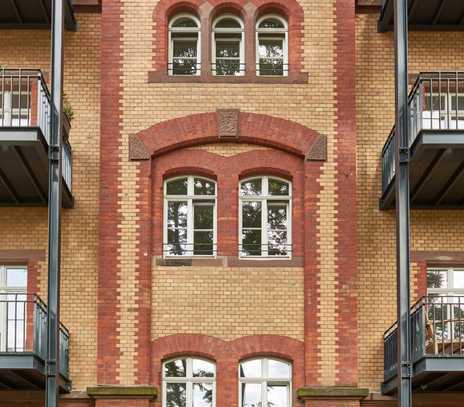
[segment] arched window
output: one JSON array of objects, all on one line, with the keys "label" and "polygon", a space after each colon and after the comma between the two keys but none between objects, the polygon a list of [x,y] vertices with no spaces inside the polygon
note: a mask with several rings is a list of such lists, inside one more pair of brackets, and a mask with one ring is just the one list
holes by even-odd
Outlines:
[{"label": "arched window", "polygon": [[216,252],[216,182],[205,178],[194,176],[184,176],[165,181],[164,230],[164,256],[214,256]]},{"label": "arched window", "polygon": [[260,358],[243,361],[240,364],[239,372],[240,390],[240,407],[270,406],[277,407],[291,407],[292,403],[292,392],[291,385],[292,369],[290,363],[280,360],[269,358]]},{"label": "arched window", "polygon": [[245,71],[244,32],[244,26],[242,20],[238,17],[231,14],[221,16],[213,22],[212,45],[213,64],[212,69],[214,75],[232,76],[243,75]]},{"label": "arched window", "polygon": [[283,257],[287,258],[291,256],[291,183],[285,180],[266,176],[244,180],[240,184],[240,257]]},{"label": "arched window", "polygon": [[266,15],[258,20],[256,28],[257,60],[257,74],[262,76],[266,75],[275,76],[288,76],[288,25],[285,19],[277,15]]},{"label": "arched window", "polygon": [[216,395],[216,377],[215,364],[209,361],[203,359],[186,357],[167,361],[163,365],[163,407],[214,407]]},{"label": "arched window", "polygon": [[169,24],[169,65],[168,70],[170,75],[200,75],[201,69],[200,22],[196,17],[190,14],[180,14],[172,18]]}]

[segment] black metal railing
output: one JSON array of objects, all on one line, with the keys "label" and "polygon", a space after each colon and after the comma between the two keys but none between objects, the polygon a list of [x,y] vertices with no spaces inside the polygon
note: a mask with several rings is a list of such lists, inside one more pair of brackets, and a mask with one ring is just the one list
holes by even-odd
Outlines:
[{"label": "black metal railing", "polygon": [[212,73],[216,76],[239,76],[244,75],[246,71],[246,67],[245,63],[242,63],[235,59],[221,59],[217,58],[216,61],[211,64]]},{"label": "black metal railing", "polygon": [[[0,353],[17,354],[31,353],[45,362],[47,356],[46,352],[47,342],[47,308],[44,302],[36,295],[20,293],[0,293]],[[63,324],[60,324],[60,362],[59,371],[63,377],[69,378],[69,332]]]},{"label": "black metal railing", "polygon": [[[413,364],[425,357],[464,357],[464,296],[428,296],[421,299],[412,307],[410,317],[411,321],[412,359]],[[385,380],[389,380],[396,375],[397,363],[397,339],[398,327],[396,322],[384,335],[384,372]]]},{"label": "black metal railing", "polygon": [[172,63],[168,63],[167,67],[168,71],[168,75],[179,76],[193,76],[201,74],[201,63],[198,62],[196,58],[195,59],[189,58],[174,58]]},{"label": "black metal railing", "polygon": [[[38,127],[41,131],[48,146],[50,139],[50,134],[51,128],[50,124],[52,111],[51,106],[51,97],[44,78],[42,72],[36,69],[10,69],[0,68],[0,127],[15,128]],[[62,166],[64,179],[69,190],[72,191],[72,150],[66,135],[63,147],[63,160]]]},{"label": "black metal railing", "polygon": [[208,257],[215,256],[217,251],[217,244],[208,242],[206,243],[198,242],[194,243],[176,242],[171,243],[163,244],[163,255],[166,257],[182,257],[197,256],[201,257],[203,256]]},{"label": "black metal railing", "polygon": [[282,59],[271,58],[261,58],[256,65],[256,71],[258,75],[263,76],[288,76],[289,70],[289,63],[283,63]]},{"label": "black metal railing", "polygon": [[250,258],[256,257],[263,258],[287,258],[291,257],[293,248],[292,244],[284,243],[273,242],[273,243],[264,244],[258,243],[243,243],[239,245],[239,253],[240,257],[245,258],[249,257]]},{"label": "black metal railing", "polygon": [[[413,86],[409,96],[409,147],[412,148],[421,130],[454,131],[464,130],[464,72],[434,72],[430,73],[421,73]],[[393,127],[382,151],[382,192],[386,191],[395,176],[395,127]]]}]

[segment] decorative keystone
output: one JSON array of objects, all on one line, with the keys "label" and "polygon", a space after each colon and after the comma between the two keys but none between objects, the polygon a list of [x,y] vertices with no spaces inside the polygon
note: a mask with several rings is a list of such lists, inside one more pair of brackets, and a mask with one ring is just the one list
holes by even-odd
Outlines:
[{"label": "decorative keystone", "polygon": [[87,393],[89,397],[97,399],[117,399],[121,398],[126,399],[157,399],[158,392],[156,388],[152,386],[109,386],[101,385],[103,386],[91,387],[87,387]]},{"label": "decorative keystone", "polygon": [[334,399],[357,400],[361,400],[365,398],[369,395],[369,390],[364,388],[348,387],[305,387],[298,390],[297,394],[300,399],[305,400],[321,400]]},{"label": "decorative keystone", "polygon": [[218,135],[219,139],[235,139],[239,138],[239,119],[240,111],[236,109],[231,109],[227,110],[217,110],[218,118],[218,123],[219,133]]}]

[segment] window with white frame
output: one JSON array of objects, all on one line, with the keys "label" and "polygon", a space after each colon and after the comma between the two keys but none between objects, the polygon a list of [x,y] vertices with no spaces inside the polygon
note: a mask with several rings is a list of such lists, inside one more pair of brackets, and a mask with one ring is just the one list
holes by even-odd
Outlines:
[{"label": "window with white frame", "polygon": [[169,75],[200,75],[201,69],[201,52],[200,29],[200,21],[194,16],[190,14],[180,14],[171,19],[169,26]]},{"label": "window with white frame", "polygon": [[19,88],[19,84],[12,84],[13,80],[11,79],[10,84],[6,84],[5,88],[14,87],[13,91],[10,90],[0,91],[0,126],[10,127],[8,126],[17,127],[28,126],[30,121],[31,109],[30,110],[31,102],[31,94],[30,90],[25,88],[23,84],[21,91]]},{"label": "window with white frame", "polygon": [[240,407],[272,406],[273,407],[291,407],[292,403],[292,385],[292,367],[290,363],[281,360],[269,358],[259,358],[240,362],[239,372],[240,392]]},{"label": "window with white frame", "polygon": [[21,352],[25,350],[26,322],[26,314],[27,268],[24,266],[18,266],[0,265],[0,352]]},{"label": "window with white frame", "polygon": [[292,192],[291,183],[282,179],[264,176],[244,180],[240,184],[240,203],[239,207],[240,213],[240,257],[282,257],[287,258],[291,256],[291,196]]},{"label": "window with white frame", "polygon": [[216,369],[215,364],[207,360],[196,358],[186,357],[167,361],[163,365],[163,407],[214,407],[216,396]]},{"label": "window with white frame", "polygon": [[215,20],[213,24],[212,41],[212,53],[213,57],[212,66],[213,75],[224,76],[234,76],[243,75],[245,71],[244,31],[243,21],[237,16],[231,14],[227,14],[221,16]]},{"label": "window with white frame", "polygon": [[258,75],[281,76],[288,76],[288,25],[285,19],[277,15],[266,15],[258,20],[256,27],[256,39],[257,49],[256,53],[257,59],[257,65],[256,70]]},{"label": "window with white frame", "polygon": [[214,256],[216,252],[216,183],[212,180],[196,176],[183,176],[165,181],[164,230],[164,256]]}]

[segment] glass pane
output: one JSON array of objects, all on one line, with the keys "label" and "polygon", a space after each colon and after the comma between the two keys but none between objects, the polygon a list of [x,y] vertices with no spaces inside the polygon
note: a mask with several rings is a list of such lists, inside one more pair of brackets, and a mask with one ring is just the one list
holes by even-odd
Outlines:
[{"label": "glass pane", "polygon": [[463,289],[464,287],[464,270],[455,270],[453,276],[453,288]]},{"label": "glass pane", "polygon": [[168,201],[168,228],[183,228],[187,227],[187,215],[188,207],[186,201]]},{"label": "glass pane", "polygon": [[448,275],[447,271],[437,270],[430,270],[428,271],[427,280],[428,288],[447,288],[448,286]]},{"label": "glass pane", "polygon": [[235,19],[226,17],[217,22],[215,26],[217,28],[241,28],[241,24]]},{"label": "glass pane", "polygon": [[174,21],[174,22],[172,25],[172,27],[181,28],[197,28],[198,26],[194,19],[187,17],[181,17]]},{"label": "glass pane", "polygon": [[290,365],[281,361],[274,360],[270,359],[268,363],[269,375],[270,378],[277,379],[289,379],[290,377]]},{"label": "glass pane", "polygon": [[242,251],[245,255],[256,256],[260,256],[262,252],[261,230],[248,230],[244,229],[242,232]]},{"label": "glass pane", "polygon": [[214,69],[215,69],[215,74],[221,76],[231,76],[238,75],[241,71],[241,65],[239,59],[234,60],[230,59],[217,59],[216,62]]},{"label": "glass pane", "polygon": [[262,407],[261,392],[261,384],[246,383],[242,383],[241,386],[242,393],[241,394],[242,400],[241,407]]},{"label": "glass pane", "polygon": [[180,41],[178,40],[174,40],[173,51],[173,58],[196,58],[197,56],[197,41],[195,40],[188,41],[184,40]]},{"label": "glass pane", "polygon": [[167,195],[187,195],[187,189],[188,179],[186,178],[180,178],[182,179],[178,179],[168,182],[167,185]]},{"label": "glass pane", "polygon": [[243,362],[240,365],[240,377],[247,378],[258,378],[262,377],[262,360],[260,359],[254,359],[256,360],[251,360]]},{"label": "glass pane", "polygon": [[205,256],[210,256],[214,254],[213,247],[213,231],[194,231],[194,255]]},{"label": "glass pane", "polygon": [[250,180],[242,183],[241,186],[241,195],[244,196],[258,196],[262,194],[262,181],[261,177],[256,179]]},{"label": "glass pane", "polygon": [[240,41],[223,41],[217,40],[216,43],[216,57],[221,58],[239,58],[240,56]]},{"label": "glass pane", "polygon": [[275,179],[269,179],[269,194],[271,195],[284,196],[288,196],[290,192],[289,185],[289,183]]},{"label": "glass pane", "polygon": [[167,383],[166,388],[166,399],[167,407],[186,407],[186,383]]},{"label": "glass pane", "polygon": [[166,248],[166,254],[171,255],[185,255],[187,251],[187,229],[168,229],[168,244]]},{"label": "glass pane", "polygon": [[268,385],[267,390],[267,397],[268,401],[267,403],[268,407],[288,407],[289,390],[287,385]]},{"label": "glass pane", "polygon": [[186,359],[178,359],[165,363],[164,368],[164,377],[186,377]]},{"label": "glass pane", "polygon": [[6,272],[7,286],[8,287],[22,288],[26,288],[27,286],[27,270],[24,268],[7,268]]},{"label": "glass pane", "polygon": [[266,18],[266,19],[262,21],[259,25],[259,28],[267,28],[265,29],[274,28],[285,28],[284,24],[279,19],[275,18]]},{"label": "glass pane", "polygon": [[243,202],[242,207],[242,228],[261,228],[262,224],[262,220],[261,215],[262,214],[261,207],[262,207],[261,202]]},{"label": "glass pane", "polygon": [[197,64],[197,60],[195,59],[186,59],[176,58],[178,59],[173,59],[172,70],[172,74],[175,75],[196,75],[199,68]]},{"label": "glass pane", "polygon": [[193,359],[192,362],[193,377],[214,377],[215,373],[215,365],[212,363],[204,360],[198,359]]},{"label": "glass pane", "polygon": [[213,229],[214,217],[214,208],[213,204],[194,203],[194,230],[201,229]]},{"label": "glass pane", "polygon": [[278,229],[282,230],[287,228],[287,204],[274,204],[270,203],[268,206],[268,223],[270,229]]},{"label": "glass pane", "polygon": [[193,407],[208,407],[213,405],[213,385],[210,383],[193,383]]},{"label": "glass pane", "polygon": [[194,194],[197,195],[215,195],[215,184],[214,182],[199,178],[195,178],[194,181]]},{"label": "glass pane", "polygon": [[271,39],[265,38],[261,34],[259,44],[259,54],[260,58],[283,58],[283,39]]}]

